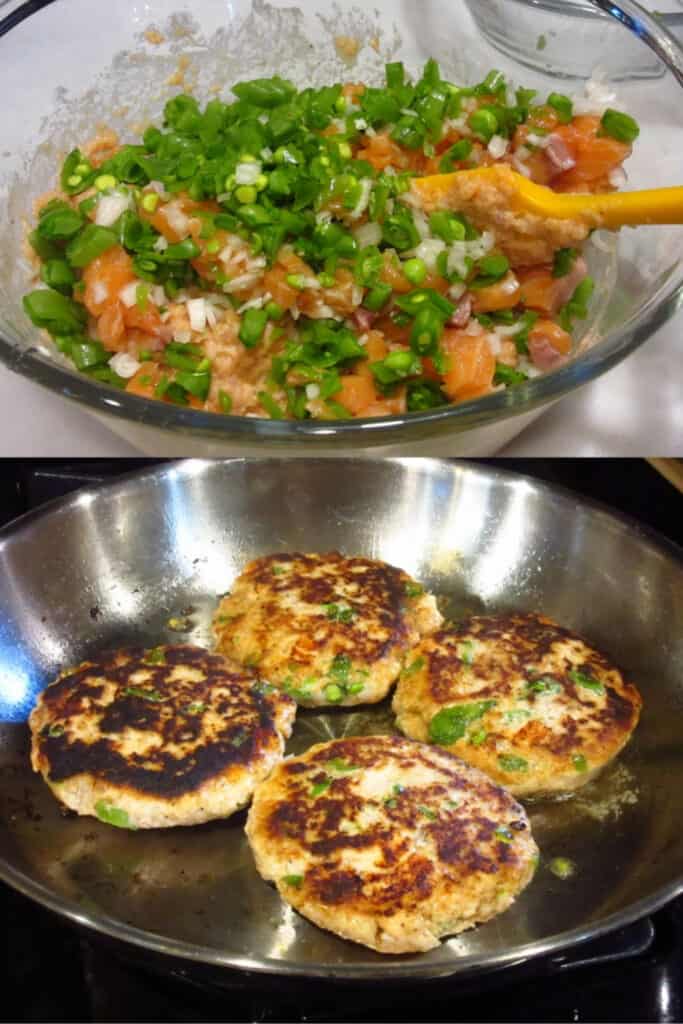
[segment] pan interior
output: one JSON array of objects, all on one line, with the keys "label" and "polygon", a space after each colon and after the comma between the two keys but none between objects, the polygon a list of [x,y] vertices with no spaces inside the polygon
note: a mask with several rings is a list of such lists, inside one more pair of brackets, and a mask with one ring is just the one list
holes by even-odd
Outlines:
[{"label": "pan interior", "polygon": [[[92,492],[82,492],[5,532],[0,541],[0,862],[0,876],[86,922],[158,948],[205,960],[277,971],[331,971],[342,974],[415,971],[428,975],[496,963],[531,945],[554,945],[570,933],[598,931],[607,919],[626,919],[640,901],[652,904],[681,885],[683,858],[680,840],[683,682],[683,575],[679,559],[622,521],[532,481],[481,467],[424,461],[396,462],[306,460],[173,464]],[[386,559],[408,571],[436,593],[449,619],[471,611],[542,610],[603,648],[641,689],[646,709],[632,744],[604,774],[572,800],[527,804],[542,857],[536,878],[509,912],[421,957],[386,958],[337,939],[297,917],[257,875],[244,836],[244,815],[198,828],[128,833],[89,819],[63,816],[42,780],[29,769],[26,718],[37,693],[61,669],[104,647],[171,642],[209,643],[212,608],[248,559],[278,550],[336,550]],[[332,737],[394,731],[389,702],[351,712],[300,712],[288,753]],[[577,869],[569,881],[556,878],[548,866],[556,856],[572,859]],[[168,620],[188,614],[190,630],[173,633]]]}]

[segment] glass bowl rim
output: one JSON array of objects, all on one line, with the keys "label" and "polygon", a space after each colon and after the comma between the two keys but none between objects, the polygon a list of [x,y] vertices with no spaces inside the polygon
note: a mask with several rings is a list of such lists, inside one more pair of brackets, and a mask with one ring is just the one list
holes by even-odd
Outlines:
[{"label": "glass bowl rim", "polygon": [[[163,403],[111,388],[65,367],[34,347],[20,349],[0,332],[0,363],[12,371],[52,391],[98,412],[143,426],[209,438],[281,442],[348,440],[378,446],[399,430],[422,436],[447,433],[451,427],[454,433],[498,423],[511,417],[531,413],[602,376],[641,346],[682,307],[683,279],[653,303],[646,303],[631,320],[559,370],[532,379],[518,387],[438,409],[370,419],[300,421],[224,415]],[[587,0],[622,23],[654,50],[683,88],[683,45],[635,0]],[[57,0],[26,0],[0,20],[1,37]]]}]

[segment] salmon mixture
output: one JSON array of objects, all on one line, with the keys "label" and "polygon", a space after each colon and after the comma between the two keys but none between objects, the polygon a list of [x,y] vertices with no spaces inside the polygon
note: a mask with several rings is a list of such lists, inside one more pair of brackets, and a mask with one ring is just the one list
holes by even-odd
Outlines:
[{"label": "salmon mixture", "polygon": [[481,216],[456,208],[434,209],[429,199],[427,176],[500,164],[556,191],[606,192],[626,181],[622,167],[640,130],[630,115],[611,109],[588,112],[569,96],[515,89],[495,70],[479,85],[463,88],[444,80],[437,62],[429,60],[419,81],[411,82],[402,63],[388,64],[383,88],[352,84],[301,90],[279,77],[236,84],[234,103],[212,99],[202,111],[194,97],[180,93],[166,104],[163,125],[148,127],[139,145],[125,145],[110,131],[66,156],[57,193],[41,207],[29,241],[40,262],[41,286],[23,298],[27,315],[85,375],[139,396],[224,415],[325,420],[378,417],[422,411],[485,396],[561,366],[572,355],[574,326],[587,316],[594,286],[581,251],[584,236],[545,234],[542,220],[529,246],[514,245],[496,196],[480,201]]}]

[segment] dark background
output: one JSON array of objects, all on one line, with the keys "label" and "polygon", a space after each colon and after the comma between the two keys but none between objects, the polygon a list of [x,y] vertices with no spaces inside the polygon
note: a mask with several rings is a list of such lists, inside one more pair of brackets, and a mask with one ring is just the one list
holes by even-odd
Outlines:
[{"label": "dark background", "polygon": [[[683,543],[683,497],[644,459],[553,459],[484,459],[471,461],[494,465],[563,486],[621,511],[663,533],[679,544]],[[0,459],[0,525],[48,499],[65,493],[85,483],[108,479],[162,462],[157,459],[79,460],[22,460]]]},{"label": "dark background", "polygon": [[[0,951],[0,1019],[7,1021],[276,1021],[297,1020],[320,1021],[679,1021],[683,1007],[683,899],[652,917],[655,939],[645,953],[633,952],[648,934],[648,923],[580,949],[568,959],[610,956],[615,960],[566,969],[567,964],[537,962],[501,976],[468,983],[445,981],[396,989],[379,983],[365,989],[347,987],[331,990],[311,981],[302,981],[284,991],[265,978],[247,982],[238,974],[225,991],[198,975],[191,982],[166,972],[171,963],[150,962],[142,951],[116,949],[68,924],[0,883],[0,916],[3,947]],[[629,515],[680,544],[683,540],[683,497],[644,460],[480,460],[559,484]],[[115,477],[161,460],[117,460],[113,461],[0,460],[0,525],[43,502],[82,485]]]}]

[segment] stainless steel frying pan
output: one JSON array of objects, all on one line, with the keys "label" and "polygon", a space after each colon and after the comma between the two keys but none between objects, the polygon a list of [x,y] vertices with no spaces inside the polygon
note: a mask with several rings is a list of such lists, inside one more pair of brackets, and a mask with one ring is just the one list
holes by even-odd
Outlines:
[{"label": "stainless steel frying pan", "polygon": [[[276,974],[365,979],[435,977],[499,967],[581,942],[646,914],[683,890],[683,562],[681,552],[616,516],[531,480],[486,468],[429,461],[261,461],[170,464],[51,504],[0,533],[0,877],[70,919],[129,943],[196,961]],[[515,608],[542,610],[589,637],[619,663],[641,688],[646,708],[634,741],[606,774],[571,801],[530,805],[532,826],[543,855],[536,878],[511,911],[423,956],[385,958],[337,939],[295,916],[257,875],[243,835],[244,815],[200,828],[128,834],[86,818],[64,817],[43,783],[29,770],[26,719],[37,692],[62,668],[103,647],[179,640],[167,623],[191,607],[192,630],[182,638],[208,644],[211,610],[248,558],[284,549],[323,551],[334,549],[380,557],[409,571],[440,595],[447,613]],[[390,710],[383,706],[351,713],[301,712],[289,751],[300,751],[324,737],[393,730]],[[548,867],[558,855],[575,861],[576,874],[563,882]]]}]

